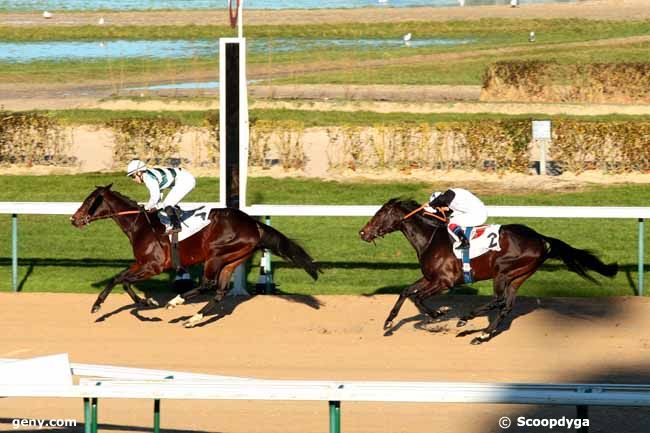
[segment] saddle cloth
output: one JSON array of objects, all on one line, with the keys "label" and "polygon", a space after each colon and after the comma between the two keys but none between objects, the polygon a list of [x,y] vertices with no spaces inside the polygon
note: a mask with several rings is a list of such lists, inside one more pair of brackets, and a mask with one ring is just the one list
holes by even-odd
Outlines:
[{"label": "saddle cloth", "polygon": [[[198,208],[189,210],[181,209],[181,215],[180,219],[181,225],[181,231],[178,235],[178,240],[179,242],[193,235],[201,230],[210,223],[209,214],[210,209],[207,209],[203,206]],[[168,230],[171,227],[170,220],[167,214],[163,210],[159,210],[159,218]]]},{"label": "saddle cloth", "polygon": [[[493,225],[484,225],[472,227],[468,239],[470,244],[469,253],[469,260],[480,256],[490,251],[501,251],[499,238],[500,226],[495,224]],[[455,248],[461,243],[455,239],[453,246],[453,250],[456,257],[462,260],[462,255],[463,251]]]}]

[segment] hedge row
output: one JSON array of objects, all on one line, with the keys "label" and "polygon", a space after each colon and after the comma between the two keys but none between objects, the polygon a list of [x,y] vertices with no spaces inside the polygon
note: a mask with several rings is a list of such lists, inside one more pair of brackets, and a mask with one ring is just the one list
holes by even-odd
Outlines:
[{"label": "hedge row", "polygon": [[[303,169],[307,160],[304,150],[309,134],[326,134],[328,165],[330,169],[374,170],[423,168],[437,170],[456,168],[503,172],[527,172],[538,157],[531,152],[531,122],[527,120],[494,120],[440,123],[404,123],[380,124],[364,127],[345,125],[314,131],[295,121],[258,121],[251,122],[249,154],[251,166],[267,167],[278,160],[285,169]],[[650,122],[594,122],[556,119],[553,123],[553,139],[548,155],[562,170],[579,173],[589,169],[607,173],[650,172]],[[74,163],[74,159],[66,155],[67,147],[62,127],[56,119],[33,113],[0,113],[0,164],[17,164],[26,165]],[[157,118],[153,119],[125,119],[112,121],[105,125],[114,131],[115,141],[113,159],[119,165],[136,156],[157,164],[199,164],[179,155],[179,144],[186,128],[174,119]],[[217,118],[207,118],[205,123],[208,131],[207,138],[200,143],[211,164],[218,165],[219,143]]]},{"label": "hedge row", "polygon": [[491,64],[484,73],[481,100],[500,101],[570,102],[615,103],[650,103],[650,64],[646,63],[563,64],[540,61],[508,61]]}]

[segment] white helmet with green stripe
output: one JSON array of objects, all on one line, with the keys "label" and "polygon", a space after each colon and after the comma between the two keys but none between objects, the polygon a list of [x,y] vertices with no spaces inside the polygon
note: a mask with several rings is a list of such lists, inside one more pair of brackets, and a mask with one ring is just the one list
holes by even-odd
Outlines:
[{"label": "white helmet with green stripe", "polygon": [[133,159],[135,160],[130,161],[127,167],[127,176],[132,176],[136,173],[141,171],[145,171],[147,169],[146,164],[142,161],[138,159]]}]

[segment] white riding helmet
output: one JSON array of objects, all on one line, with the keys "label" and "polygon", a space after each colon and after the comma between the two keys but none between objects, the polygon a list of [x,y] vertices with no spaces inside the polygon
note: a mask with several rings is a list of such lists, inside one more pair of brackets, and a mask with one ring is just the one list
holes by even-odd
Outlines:
[{"label": "white riding helmet", "polygon": [[429,203],[433,201],[439,196],[443,193],[442,192],[436,191],[431,194],[429,201]]},{"label": "white riding helmet", "polygon": [[127,170],[127,176],[131,176],[136,173],[142,171],[146,170],[146,165],[143,161],[136,159],[134,159],[128,163]]}]

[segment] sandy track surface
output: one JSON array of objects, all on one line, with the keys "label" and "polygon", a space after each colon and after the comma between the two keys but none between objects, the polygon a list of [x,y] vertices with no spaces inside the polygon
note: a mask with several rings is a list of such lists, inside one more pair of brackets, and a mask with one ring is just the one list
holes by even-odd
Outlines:
[{"label": "sandy track surface", "polygon": [[[308,24],[359,22],[378,22],[468,20],[486,18],[574,18],[608,20],[638,20],[650,18],[650,9],[646,0],[589,0],[578,3],[562,4],[546,4],[524,5],[514,9],[504,5],[492,6],[454,7],[383,8],[300,10],[244,10],[244,25]],[[63,12],[55,13],[53,19],[43,19],[41,10],[30,13],[6,13],[0,15],[0,25],[21,26],[37,25],[56,26],[95,25],[100,17],[104,17],[107,25],[182,25],[186,24],[203,25],[228,25],[228,12],[224,9],[220,10],[129,12]]]},{"label": "sandy track surface", "polygon": [[[486,382],[579,382],[650,383],[650,299],[636,298],[553,299],[519,298],[509,328],[485,346],[469,346],[470,337],[456,338],[455,316],[487,300],[472,296],[440,297],[431,305],[451,305],[449,317],[433,325],[421,329],[422,318],[410,303],[405,304],[392,335],[384,335],[381,325],[396,296],[349,296],[229,298],[221,316],[209,318],[208,325],[187,331],[177,321],[194,313],[203,304],[192,304],[172,310],[133,310],[124,294],[112,294],[98,315],[88,313],[95,295],[33,293],[0,294],[3,331],[0,335],[0,357],[29,357],[68,351],[71,361],[277,379],[414,380]],[[502,415],[536,417],[575,417],[574,408],[522,406],[349,403],[343,404],[342,430],[349,432],[390,432],[475,433],[499,432],[497,421]],[[215,432],[303,433],[328,431],[326,403],[198,402],[163,401],[162,424],[166,431]],[[10,429],[12,418],[62,418],[83,420],[81,401],[70,400],[1,399],[0,404],[0,430]],[[151,426],[151,402],[100,400],[101,431],[142,431]],[[591,432],[647,432],[650,427],[650,412],[646,409],[591,408]],[[487,325],[483,317],[468,325],[471,330]],[[512,427],[509,431],[547,431]]]}]

